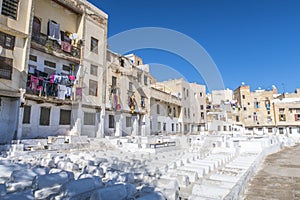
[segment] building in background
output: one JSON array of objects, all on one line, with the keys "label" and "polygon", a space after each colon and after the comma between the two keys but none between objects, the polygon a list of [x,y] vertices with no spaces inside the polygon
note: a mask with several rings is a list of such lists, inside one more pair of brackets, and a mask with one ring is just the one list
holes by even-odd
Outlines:
[{"label": "building in background", "polygon": [[296,89],[295,93],[285,94],[280,95],[280,96],[272,101],[274,115],[274,119],[276,126],[276,133],[279,134],[286,134],[290,136],[299,136],[300,132],[300,89]]},{"label": "building in background", "polygon": [[106,87],[106,95],[105,100],[106,104],[105,109],[105,122],[104,127],[106,136],[144,136],[150,134],[150,122],[149,118],[150,104],[150,98],[146,92],[152,82],[156,81],[149,72],[149,65],[144,65],[142,59],[132,54],[127,56],[123,56],[109,51],[107,52]]},{"label": "building in background", "polygon": [[151,126],[150,127],[150,131],[152,135],[164,135],[180,133],[182,132],[182,124],[179,118],[181,114],[182,110],[182,104],[181,99],[176,92],[172,91],[163,84],[159,83],[152,84],[147,93],[150,99],[150,122]]},{"label": "building in background", "polygon": [[246,132],[250,133],[261,134],[273,133],[275,130],[276,122],[274,114],[274,108],[272,102],[279,95],[275,86],[273,86],[272,90],[263,90],[261,89],[253,91],[250,91],[250,86],[244,85],[238,87],[234,92],[234,98],[237,102],[237,106],[239,109],[238,113],[235,118],[235,122],[244,124],[245,128],[246,128]]},{"label": "building in background", "polygon": [[179,117],[179,121],[181,124],[181,132],[186,133],[184,134],[191,133],[198,133],[205,130],[206,118],[206,89],[204,85],[200,85],[195,83],[189,83],[182,79],[171,80],[162,82],[160,83],[171,89],[172,93],[178,95],[179,98],[181,98],[181,111]]}]

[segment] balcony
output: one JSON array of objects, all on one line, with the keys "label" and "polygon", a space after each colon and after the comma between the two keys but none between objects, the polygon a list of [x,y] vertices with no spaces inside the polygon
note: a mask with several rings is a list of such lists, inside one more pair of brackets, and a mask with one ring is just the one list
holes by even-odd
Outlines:
[{"label": "balcony", "polygon": [[74,80],[73,81],[73,76],[61,76],[55,75],[48,79],[41,76],[38,77],[33,75],[29,74],[27,82],[26,93],[25,97],[29,100],[33,100],[39,103],[53,103],[57,105],[70,105],[80,100],[80,96],[83,94],[80,94],[73,84]]},{"label": "balcony", "polygon": [[67,59],[74,62],[78,63],[80,62],[81,52],[81,48],[79,44],[76,45],[76,46],[66,42],[61,41],[60,45],[59,42],[55,40],[49,39],[47,35],[41,33],[39,34],[34,34],[32,37],[32,42],[31,44],[32,48],[36,49],[43,52]]}]

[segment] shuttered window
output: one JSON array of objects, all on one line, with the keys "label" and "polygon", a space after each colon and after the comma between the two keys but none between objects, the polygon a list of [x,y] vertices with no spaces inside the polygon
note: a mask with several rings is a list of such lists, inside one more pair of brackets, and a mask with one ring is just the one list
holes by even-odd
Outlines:
[{"label": "shuttered window", "polygon": [[60,119],[59,124],[62,125],[70,125],[71,123],[71,110],[65,110],[61,109],[60,112]]},{"label": "shuttered window", "polygon": [[49,126],[50,124],[50,114],[51,108],[49,107],[41,107],[40,114],[40,125],[45,126]]},{"label": "shuttered window", "polygon": [[30,120],[31,110],[31,106],[24,106],[23,122],[23,124],[30,124]]},{"label": "shuttered window", "polygon": [[3,48],[13,50],[15,45],[15,36],[10,35],[2,32],[0,30],[0,44]]},{"label": "shuttered window", "polygon": [[8,58],[0,56],[0,78],[10,80],[12,79],[13,65],[13,59]]},{"label": "shuttered window", "polygon": [[18,9],[19,0],[3,0],[2,5],[2,9],[1,14],[12,18],[13,19],[17,19],[17,15]]},{"label": "shuttered window", "polygon": [[95,125],[95,113],[92,113],[84,112],[84,125]]}]

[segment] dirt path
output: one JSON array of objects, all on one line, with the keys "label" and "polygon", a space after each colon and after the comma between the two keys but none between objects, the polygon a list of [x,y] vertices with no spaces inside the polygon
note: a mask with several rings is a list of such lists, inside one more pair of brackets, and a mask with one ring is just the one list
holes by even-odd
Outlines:
[{"label": "dirt path", "polygon": [[247,186],[244,195],[242,199],[249,200],[300,200],[300,145],[298,145],[293,147],[285,149],[277,153],[271,155],[266,158],[260,169]]}]

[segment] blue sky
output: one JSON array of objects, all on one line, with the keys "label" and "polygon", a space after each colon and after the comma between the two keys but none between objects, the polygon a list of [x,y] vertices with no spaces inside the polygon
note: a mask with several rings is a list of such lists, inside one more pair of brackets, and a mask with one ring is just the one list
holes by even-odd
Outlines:
[{"label": "blue sky", "polygon": [[[300,85],[300,1],[296,0],[212,0],[160,1],[156,0],[148,1],[126,0],[128,1],[104,0],[99,1],[93,0],[88,0],[109,15],[108,37],[112,36],[126,30],[144,27],[162,27],[178,31],[194,39],[207,51],[219,69],[226,88],[235,89],[243,82],[251,86],[252,91],[259,87],[267,89],[274,85],[281,91],[292,92]],[[144,49],[132,52],[142,57],[145,63],[157,63],[162,64],[154,66],[151,72],[160,80],[176,77],[179,73],[190,82],[204,83],[203,79],[187,61],[180,57],[169,52],[152,49]],[[170,69],[159,70],[161,65],[170,67]]]}]

